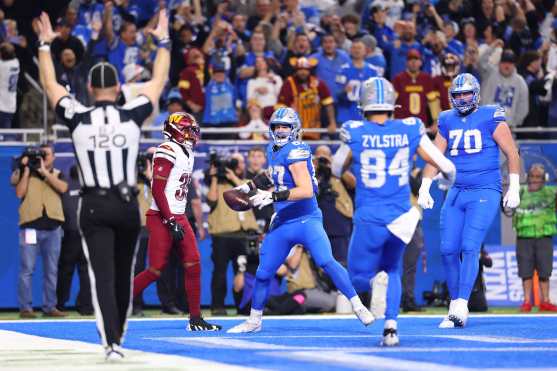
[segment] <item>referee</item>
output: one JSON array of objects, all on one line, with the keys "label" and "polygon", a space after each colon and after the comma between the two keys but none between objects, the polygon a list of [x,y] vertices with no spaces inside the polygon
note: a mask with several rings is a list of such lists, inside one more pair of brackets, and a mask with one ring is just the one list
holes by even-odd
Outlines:
[{"label": "referee", "polygon": [[82,182],[82,196],[78,209],[84,252],[88,262],[93,305],[95,310],[97,326],[106,354],[106,360],[117,360],[124,357],[120,347],[126,327],[127,316],[131,309],[131,292],[136,244],[140,228],[139,208],[136,198],[136,162],[139,146],[141,124],[152,112],[154,103],[158,101],[167,79],[170,61],[170,41],[168,35],[168,19],[164,9],[160,11],[157,28],[150,33],[158,40],[158,49],[154,63],[152,80],[146,83],[141,95],[123,106],[115,104],[119,93],[118,73],[112,64],[102,62],[92,67],[89,73],[89,90],[95,101],[95,105],[87,108],[72,98],[64,87],[57,83],[49,45],[56,37],[47,14],[43,12],[35,22],[39,41],[39,65],[41,82],[51,103],[59,116],[70,129]]}]

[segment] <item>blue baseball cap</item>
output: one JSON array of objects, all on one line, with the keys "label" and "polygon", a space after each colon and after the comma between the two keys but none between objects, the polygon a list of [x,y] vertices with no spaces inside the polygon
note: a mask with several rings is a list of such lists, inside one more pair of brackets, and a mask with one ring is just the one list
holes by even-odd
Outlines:
[{"label": "blue baseball cap", "polygon": [[182,102],[182,97],[178,89],[174,88],[169,91],[166,97],[166,104],[168,104],[172,103],[176,101]]}]

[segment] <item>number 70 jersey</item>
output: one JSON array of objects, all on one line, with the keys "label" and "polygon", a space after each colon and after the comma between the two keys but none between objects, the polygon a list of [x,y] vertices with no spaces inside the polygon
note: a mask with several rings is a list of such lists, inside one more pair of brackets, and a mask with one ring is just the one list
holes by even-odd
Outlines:
[{"label": "number 70 jersey", "polygon": [[356,209],[354,216],[355,222],[388,224],[401,215],[409,211],[411,207],[410,199],[409,175],[412,168],[413,157],[419,145],[422,135],[425,135],[425,129],[421,120],[417,118],[387,120],[383,125],[368,121],[348,121],[341,128],[341,139],[350,147],[352,154],[352,163],[351,170],[357,179],[355,203]]},{"label": "number 70 jersey", "polygon": [[505,110],[501,107],[490,105],[486,105],[465,116],[461,115],[454,110],[443,111],[439,117],[439,135],[446,139],[447,143],[446,155],[455,165],[457,172],[454,187],[470,189],[486,188],[501,191],[501,179],[499,157],[499,148],[493,137],[494,132],[500,123],[505,122]]}]

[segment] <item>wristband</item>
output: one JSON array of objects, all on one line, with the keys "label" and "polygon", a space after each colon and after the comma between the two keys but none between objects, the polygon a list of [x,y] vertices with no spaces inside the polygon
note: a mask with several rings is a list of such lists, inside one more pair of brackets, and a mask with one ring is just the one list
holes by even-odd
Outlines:
[{"label": "wristband", "polygon": [[171,46],[171,41],[169,37],[165,37],[163,38],[159,39],[157,43],[159,48],[164,48],[168,50],[170,50]]},{"label": "wristband", "polygon": [[429,192],[432,183],[432,179],[430,178],[424,177],[423,179],[422,177],[421,187],[420,185],[419,193],[424,192]]},{"label": "wristband", "polygon": [[50,52],[50,47],[51,43],[49,42],[44,41],[40,40],[39,42],[38,40],[38,50],[43,51]]},{"label": "wristband", "polygon": [[277,202],[284,201],[288,200],[290,194],[290,190],[286,190],[273,192],[272,194],[272,198],[274,202]]},{"label": "wristband", "polygon": [[510,173],[509,176],[509,188],[518,189],[520,188],[520,183],[519,178],[520,180],[519,174],[514,173]]}]

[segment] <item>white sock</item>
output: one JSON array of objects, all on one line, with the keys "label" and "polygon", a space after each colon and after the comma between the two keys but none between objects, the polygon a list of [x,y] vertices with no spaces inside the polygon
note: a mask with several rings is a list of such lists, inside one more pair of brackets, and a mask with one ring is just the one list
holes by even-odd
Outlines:
[{"label": "white sock", "polygon": [[397,324],[396,320],[389,319],[391,320],[386,320],[384,324],[384,328],[387,329],[397,329]]},{"label": "white sock", "polygon": [[262,318],[263,311],[261,310],[256,310],[252,308],[250,312],[250,315],[248,321],[250,322],[257,323],[261,322]]},{"label": "white sock", "polygon": [[467,308],[468,300],[461,298],[459,298],[455,300],[455,305],[459,305],[466,306]]},{"label": "white sock", "polygon": [[359,308],[363,307],[363,304],[360,299],[357,295],[351,298],[350,297],[350,301],[354,310],[358,309]]}]

